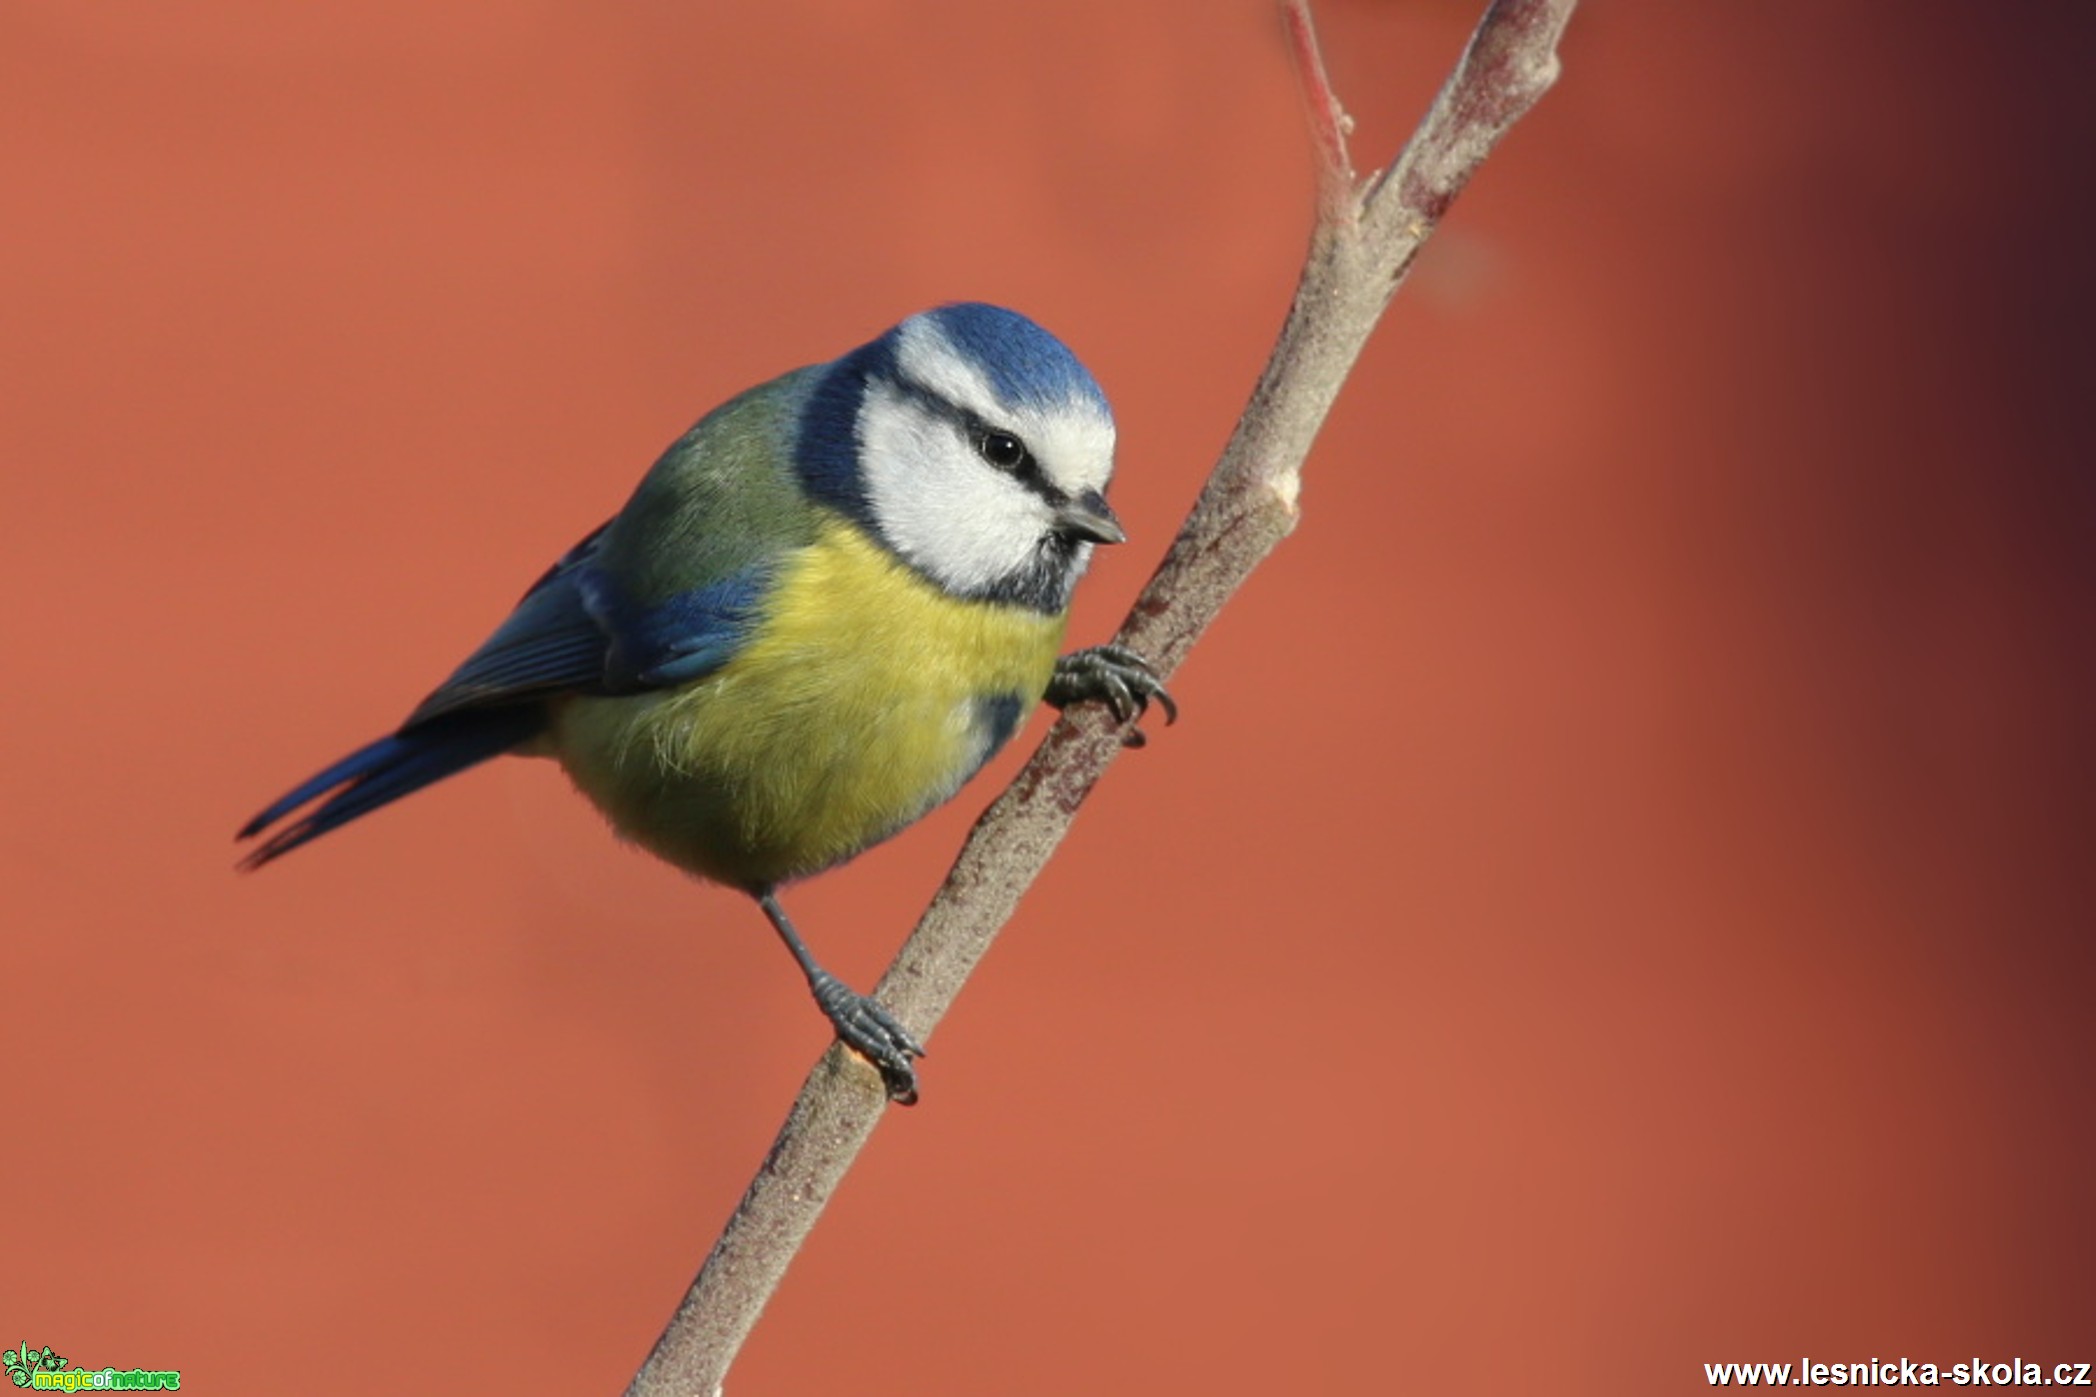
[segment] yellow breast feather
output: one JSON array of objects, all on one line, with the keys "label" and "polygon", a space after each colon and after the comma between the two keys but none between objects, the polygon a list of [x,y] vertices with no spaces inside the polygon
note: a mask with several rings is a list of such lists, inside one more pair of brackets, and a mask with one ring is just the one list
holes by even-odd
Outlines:
[{"label": "yellow breast feather", "polygon": [[844,519],[832,515],[780,575],[751,639],[723,669],[682,688],[644,695],[573,700],[559,713],[555,747],[575,782],[604,809],[622,833],[685,868],[737,887],[765,886],[813,873],[851,856],[949,798],[1041,698],[1053,672],[1067,620],[1020,607],[955,599],[905,566]]}]

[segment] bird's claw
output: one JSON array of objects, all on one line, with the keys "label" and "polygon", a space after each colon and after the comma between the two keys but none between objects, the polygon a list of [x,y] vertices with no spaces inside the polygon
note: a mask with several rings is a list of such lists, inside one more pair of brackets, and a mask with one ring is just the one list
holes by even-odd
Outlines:
[{"label": "bird's claw", "polygon": [[925,1050],[901,1023],[872,998],[857,993],[824,971],[811,982],[815,1000],[834,1028],[840,1041],[880,1071],[890,1100],[901,1105],[913,1105],[918,1099],[918,1087],[912,1059],[925,1056]]},{"label": "bird's claw", "polygon": [[1127,727],[1122,744],[1133,749],[1145,745],[1145,734],[1135,724],[1145,715],[1152,700],[1164,711],[1168,725],[1177,721],[1177,705],[1146,659],[1132,649],[1115,643],[1085,648],[1059,658],[1044,701],[1062,710],[1078,702],[1095,701],[1105,703],[1117,722]]}]

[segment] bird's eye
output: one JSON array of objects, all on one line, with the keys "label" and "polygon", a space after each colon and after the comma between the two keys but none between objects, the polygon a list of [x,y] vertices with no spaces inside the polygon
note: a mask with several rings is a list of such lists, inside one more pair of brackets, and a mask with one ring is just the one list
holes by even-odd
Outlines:
[{"label": "bird's eye", "polygon": [[1017,468],[1026,460],[1028,454],[1025,446],[1017,437],[1005,432],[989,431],[980,436],[977,445],[978,452],[986,462],[999,469],[1010,470]]}]

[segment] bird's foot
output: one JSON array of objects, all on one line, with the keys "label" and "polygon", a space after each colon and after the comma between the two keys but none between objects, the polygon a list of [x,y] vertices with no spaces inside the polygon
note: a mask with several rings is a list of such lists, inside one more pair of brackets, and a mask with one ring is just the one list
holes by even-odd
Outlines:
[{"label": "bird's foot", "polygon": [[826,971],[816,971],[809,980],[817,1004],[833,1026],[841,1043],[867,1060],[881,1073],[890,1100],[901,1105],[916,1104],[919,1089],[911,1059],[925,1056],[925,1050],[899,1022],[871,997],[860,995]]},{"label": "bird's foot", "polygon": [[1177,705],[1146,659],[1132,649],[1115,643],[1085,648],[1059,658],[1044,701],[1060,710],[1078,702],[1103,701],[1120,724],[1128,725],[1122,739],[1125,746],[1136,749],[1145,745],[1146,736],[1136,724],[1154,699],[1164,711],[1168,725],[1177,721]]}]

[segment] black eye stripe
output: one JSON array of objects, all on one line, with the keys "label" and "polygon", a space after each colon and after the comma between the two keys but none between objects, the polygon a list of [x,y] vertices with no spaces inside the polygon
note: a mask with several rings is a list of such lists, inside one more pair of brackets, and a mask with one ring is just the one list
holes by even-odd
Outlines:
[{"label": "black eye stripe", "polygon": [[[1067,498],[1048,478],[1033,453],[1016,434],[987,426],[971,415],[964,412],[963,417],[969,428],[970,439],[980,456],[995,468],[1008,474],[1025,487],[1052,503],[1063,503]],[[992,458],[990,443],[999,438],[1007,439],[1018,446],[1018,458],[1008,463]]]},{"label": "black eye stripe", "polygon": [[[906,375],[897,374],[890,380],[900,393],[937,416],[945,418],[961,430],[978,456],[1051,504],[1066,504],[1069,497],[1048,478],[1031,450],[1019,434],[992,424],[975,412],[951,401],[924,384]],[[1017,445],[1019,454],[1015,461],[1006,463],[993,457],[989,444],[999,437]]]}]

